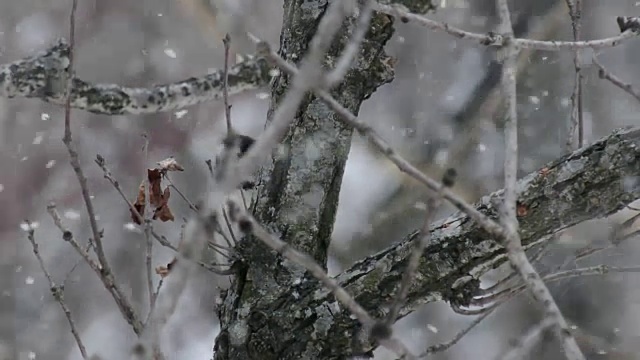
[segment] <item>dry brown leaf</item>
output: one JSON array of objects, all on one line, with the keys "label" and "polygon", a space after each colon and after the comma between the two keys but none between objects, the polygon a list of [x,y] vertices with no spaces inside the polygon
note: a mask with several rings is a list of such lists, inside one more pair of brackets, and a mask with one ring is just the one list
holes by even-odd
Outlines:
[{"label": "dry brown leaf", "polygon": [[162,197],[163,196],[161,187],[162,173],[161,169],[148,169],[148,180],[150,185],[150,189],[149,198],[151,206],[158,208],[158,207],[162,206],[163,202]]},{"label": "dry brown leaf", "polygon": [[[162,180],[167,171],[184,171],[183,167],[175,161],[174,157],[170,157],[157,163],[160,167],[156,168],[147,169],[147,180],[149,183],[149,203],[154,210],[152,219],[158,219],[164,222],[171,221],[175,219],[169,207],[168,202],[170,195],[169,186],[162,191]],[[140,185],[137,199],[134,206],[143,217],[146,204],[146,187],[144,181]],[[140,226],[141,222],[131,210],[132,220]]]},{"label": "dry brown leaf", "polygon": [[170,270],[167,267],[163,266],[159,266],[155,268],[155,272],[163,278],[164,278],[168,275]]},{"label": "dry brown leaf", "polygon": [[171,262],[170,262],[165,266],[159,266],[155,268],[155,272],[163,278],[167,276],[177,261],[177,258],[174,257]]},{"label": "dry brown leaf", "polygon": [[[136,200],[133,205],[134,205],[134,207],[142,217],[143,215],[144,217],[144,213],[146,201],[145,190],[145,186],[144,182],[142,182],[139,187],[138,195],[137,196]],[[141,224],[141,222],[137,215],[130,209],[131,217],[133,222],[139,225]]]},{"label": "dry brown leaf", "polygon": [[169,207],[168,202],[170,195],[170,191],[168,187],[166,187],[161,197],[161,205],[156,208],[154,212],[153,219],[158,219],[164,222],[169,221],[173,221],[175,219]]}]

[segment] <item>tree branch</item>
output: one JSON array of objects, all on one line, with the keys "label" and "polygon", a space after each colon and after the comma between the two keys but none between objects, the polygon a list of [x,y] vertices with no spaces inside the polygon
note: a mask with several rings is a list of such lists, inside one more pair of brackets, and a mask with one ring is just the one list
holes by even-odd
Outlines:
[{"label": "tree branch", "polygon": [[[629,184],[628,179],[640,173],[640,128],[619,130],[587,147],[565,156],[526,176],[518,182],[518,216],[522,246],[529,248],[546,236],[583,222],[612,214],[640,197],[640,182]],[[455,306],[466,306],[479,291],[479,277],[504,262],[506,258],[505,252],[482,227],[465,215],[458,213],[436,223],[431,229],[431,241],[424,251],[416,277],[407,296],[406,304],[400,312],[400,316],[406,315],[422,304],[444,300]],[[254,321],[266,328],[295,328],[295,333],[278,340],[294,349],[292,345],[325,349],[324,360],[370,352],[376,345],[350,340],[359,325],[346,309],[338,308],[332,294],[316,280],[309,276],[298,281],[279,296],[256,309]],[[351,268],[336,277],[340,285],[347,290],[360,305],[374,317],[382,317],[395,295],[408,260],[421,233],[417,231],[408,235],[403,241],[357,263]],[[493,219],[498,219],[499,209],[502,205],[504,192],[500,190],[484,197],[474,208]],[[322,336],[312,340],[305,338],[305,334],[315,333],[320,326],[323,330]],[[330,317],[323,317],[321,309],[329,309]],[[308,313],[304,309],[315,309],[320,312]],[[259,313],[272,314],[262,318]]]},{"label": "tree branch", "polygon": [[[254,216],[269,230],[298,250],[307,254],[323,267],[326,266],[327,250],[333,226],[342,177],[351,141],[352,127],[337,120],[340,116],[315,95],[307,94],[296,111],[295,118],[283,142],[285,150],[273,156],[272,160],[261,172]],[[273,252],[257,241],[241,241],[237,247],[244,260],[219,312],[221,331],[216,341],[215,359],[276,359],[325,358],[334,351],[330,348],[314,348],[312,339],[326,337],[324,328],[319,328],[317,333],[284,333],[274,329],[295,329],[296,325],[286,308],[281,308],[282,314],[272,314],[264,319],[262,309],[270,306],[272,299],[277,298],[305,274],[304,270]],[[385,14],[374,14],[370,21],[370,25],[357,56],[344,78],[331,92],[345,108],[357,113],[361,103],[381,85],[391,80],[393,72],[389,58],[384,51],[385,44],[393,32],[391,19]],[[284,22],[279,53],[296,63],[313,48],[313,35],[329,15],[330,5],[325,1],[285,0]],[[340,35],[332,43],[315,72],[329,68],[338,63],[350,41],[358,41],[358,16],[353,15],[336,27]],[[297,74],[284,73],[276,79],[272,92],[272,107],[283,102],[283,95],[291,93],[293,79],[309,75],[303,61]],[[298,336],[300,346],[289,347],[286,340],[293,335]],[[323,87],[326,82],[317,82],[304,90]],[[274,326],[263,326],[263,321],[280,323]],[[271,53],[267,45],[261,41],[260,47]],[[324,317],[328,310],[323,308],[318,316]],[[240,330],[247,335],[239,338]],[[269,119],[277,116],[270,112]]]},{"label": "tree branch", "polygon": [[[638,36],[640,28],[636,25],[640,20],[637,18],[618,17],[617,20],[622,34],[606,38],[586,41],[544,41],[519,38],[514,38],[513,41],[518,47],[524,49],[528,48],[532,49],[549,51],[574,50],[589,48],[596,49],[600,49],[618,46],[624,41]],[[495,46],[499,47],[505,45],[505,40],[504,36],[492,32],[485,34],[470,32],[449,25],[449,24],[436,21],[421,15],[414,13],[409,9],[400,5],[386,5],[384,1],[379,1],[375,8],[376,10],[390,15],[398,17],[405,23],[412,22],[436,31],[443,31],[458,38],[471,40],[479,43],[485,46]]]},{"label": "tree branch", "polygon": [[549,290],[533,265],[526,256],[519,232],[518,205],[518,186],[517,182],[518,162],[518,125],[516,79],[516,68],[518,49],[514,42],[514,36],[511,18],[511,13],[506,0],[495,0],[500,22],[500,30],[504,37],[506,43],[500,49],[504,54],[502,78],[503,94],[507,99],[507,117],[504,128],[505,140],[504,181],[505,185],[501,219],[508,236],[504,239],[500,239],[507,252],[509,260],[526,285],[532,296],[545,311],[545,316],[553,320],[557,334],[562,344],[566,357],[571,360],[584,360],[585,358],[572,335],[565,319]]},{"label": "tree branch", "polygon": [[[73,79],[71,94],[71,107],[95,113],[111,115],[132,114],[146,114],[177,110],[190,106],[223,98],[224,78],[224,70],[218,70],[205,76],[191,78],[168,84],[157,85],[147,88],[134,88],[111,84],[94,84],[77,78]],[[70,47],[62,38],[53,46],[35,55],[0,66],[0,97],[16,97],[37,98],[56,105],[65,105],[64,88],[70,72]],[[422,13],[435,8],[429,0],[383,0],[374,5],[377,11],[400,17],[403,22],[414,21],[433,30],[444,31],[456,37],[474,40],[488,46],[502,46],[504,41],[502,36],[494,33],[484,34],[468,32],[414,13]],[[228,90],[230,95],[267,86],[275,72],[263,57],[247,56],[245,60],[229,68],[228,75]],[[613,37],[588,41],[540,41],[525,39],[513,39],[520,48],[556,51],[567,49],[575,50],[583,48],[600,49],[619,45],[622,41],[636,37],[639,30],[634,25],[621,26],[622,34]],[[636,18],[620,18],[619,22],[635,24]]]},{"label": "tree branch", "polygon": [[[71,94],[71,107],[95,113],[111,115],[128,114],[145,114],[176,110],[190,106],[222,98],[224,85],[224,70],[218,70],[210,74],[198,78],[194,77],[174,83],[162,85],[156,85],[149,88],[133,88],[112,84],[93,84],[77,78],[73,79]],[[33,56],[0,66],[0,97],[18,97],[37,98],[56,105],[65,105],[65,87],[70,71],[70,47],[65,40],[59,40],[55,45]],[[270,72],[271,68],[263,58],[248,57],[245,61],[228,68],[228,90],[231,95],[251,89],[267,86],[271,78]]]}]

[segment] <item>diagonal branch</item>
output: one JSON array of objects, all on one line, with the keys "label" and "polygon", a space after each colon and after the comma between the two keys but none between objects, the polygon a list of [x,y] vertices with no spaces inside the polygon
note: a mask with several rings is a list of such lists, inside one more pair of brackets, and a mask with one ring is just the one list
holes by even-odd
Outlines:
[{"label": "diagonal branch", "polygon": [[622,79],[612,73],[600,63],[599,59],[595,55],[591,58],[593,63],[598,69],[598,75],[601,79],[605,79],[626,92],[632,96],[637,100],[640,101],[640,91],[631,84],[626,82]]},{"label": "diagonal branch", "polygon": [[[581,55],[580,51],[575,51],[574,56],[575,79],[573,92],[571,97],[572,107],[571,119],[569,123],[568,131],[567,148],[569,151],[584,146],[584,129],[583,106],[583,93],[582,86],[583,80],[581,59]],[[572,23],[573,37],[574,41],[578,41],[580,37],[581,27],[582,5],[582,0],[565,0],[568,8]],[[577,147],[574,140],[576,130],[577,128],[578,138]]]},{"label": "diagonal branch", "polygon": [[[385,5],[380,1],[375,8],[376,10],[399,18],[404,23],[412,22],[436,31],[442,31],[461,39],[471,40],[486,46],[494,46],[499,47],[505,45],[505,36],[491,32],[486,34],[470,32],[449,25],[449,24],[436,21],[415,13],[410,12],[407,8],[399,5]],[[617,46],[626,40],[638,37],[640,27],[629,25],[620,26],[621,34],[607,38],[585,41],[545,41],[516,38],[513,39],[514,43],[519,47],[523,49],[527,48],[531,49],[551,51],[574,50],[589,48],[596,49],[603,49]],[[639,22],[638,18],[628,18],[618,17],[618,23],[631,24],[635,24]]]},{"label": "diagonal branch", "polygon": [[[617,131],[589,146],[567,155],[526,176],[517,183],[518,215],[522,245],[526,249],[535,245],[539,239],[580,223],[614,213],[640,197],[640,182],[629,183],[628,179],[640,173],[640,127]],[[442,300],[465,307],[479,290],[479,277],[506,261],[505,250],[477,223],[461,212],[436,223],[431,229],[431,240],[424,253],[403,307],[400,312],[401,318],[423,304]],[[400,242],[359,262],[335,278],[339,283],[363,308],[374,316],[380,316],[381,309],[393,299],[405,268],[420,233],[416,230]],[[295,304],[286,311],[294,311],[333,302],[332,294],[320,284],[306,280],[288,290],[282,299],[273,301],[273,308],[267,309],[276,313],[281,310],[279,306],[290,306],[290,294],[298,294]],[[360,352],[352,343],[341,340],[344,329],[357,327],[357,320],[351,319],[348,312],[333,313],[333,324],[330,329],[336,331],[336,336],[329,336],[316,346],[326,346],[339,353],[350,354]],[[501,190],[484,197],[474,208],[491,219],[498,219],[505,192]]]}]

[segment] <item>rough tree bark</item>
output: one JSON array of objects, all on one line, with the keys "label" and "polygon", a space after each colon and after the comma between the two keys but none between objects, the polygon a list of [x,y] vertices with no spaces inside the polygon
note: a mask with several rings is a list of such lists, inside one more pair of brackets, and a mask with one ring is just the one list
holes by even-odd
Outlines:
[{"label": "rough tree bark", "polygon": [[[357,354],[368,353],[375,348],[374,344],[358,341],[359,325],[347,311],[341,308],[330,293],[312,277],[288,274],[279,285],[274,280],[252,270],[253,265],[262,271],[282,271],[283,266],[271,252],[248,239],[242,250],[256,252],[238,277],[221,309],[223,329],[217,343],[216,359],[239,358],[280,358],[345,359]],[[582,222],[612,214],[640,197],[640,128],[618,131],[586,148],[560,158],[519,181],[519,217],[523,246],[530,247],[549,235]],[[418,273],[400,316],[404,316],[422,304],[443,300],[456,305],[466,305],[479,289],[479,277],[506,261],[504,250],[474,222],[465,215],[458,213],[431,226],[432,241],[425,250]],[[336,278],[371,315],[382,316],[393,297],[418,233],[414,232],[398,243],[357,263]],[[498,215],[497,209],[502,200],[502,190],[485,197],[476,205],[477,209],[495,219]],[[232,346],[231,337],[239,335],[244,342]],[[252,283],[270,281],[270,286]],[[242,334],[231,334],[240,329]]]},{"label": "rough tree bark", "polygon": [[[346,359],[358,354],[371,354],[375,346],[361,333],[359,324],[317,280],[251,238],[245,238],[237,245],[242,259],[233,266],[237,273],[217,310],[222,328],[215,345],[215,359]],[[288,243],[324,264],[332,228],[352,130],[336,120],[336,115],[315,97],[307,95],[285,140],[287,151],[275,156],[262,172],[255,212],[259,220]],[[559,159],[520,180],[518,187],[518,212],[522,244],[528,248],[553,233],[585,221],[611,214],[640,197],[640,128],[617,131],[589,146]],[[461,306],[468,304],[479,288],[478,277],[506,261],[504,250],[470,218],[459,213],[432,225],[430,242],[425,251],[400,316],[405,316],[421,304],[442,300]],[[93,85],[75,78],[71,105],[88,111],[111,114],[168,111],[219,97],[220,72],[206,77],[148,89],[134,89],[111,85]],[[357,263],[336,278],[372,316],[383,317],[396,291],[417,235],[415,231],[398,243]],[[42,54],[0,66],[0,97],[34,97],[57,105],[63,98],[61,85],[69,74],[68,46],[61,43]],[[392,79],[392,61],[384,52],[384,46],[393,33],[393,19],[377,13],[354,66],[342,83],[331,94],[352,112],[357,113],[361,103],[380,86]],[[280,53],[293,62],[302,58],[327,6],[327,0],[285,0],[285,12]],[[265,84],[270,78],[267,60],[258,58],[235,67],[231,72],[231,88],[240,91],[247,84]],[[324,62],[331,65],[353,31],[355,19],[349,18]],[[483,198],[475,207],[496,220],[503,193],[499,191]],[[288,87],[290,79],[283,76],[276,79],[273,89],[273,108]],[[422,12],[432,8],[431,0],[398,0],[413,11]]]},{"label": "rough tree bark", "polygon": [[[278,234],[288,243],[310,255],[321,264],[326,264],[327,253],[336,213],[342,177],[350,146],[352,130],[338,120],[337,115],[319,99],[309,94],[301,105],[295,120],[285,139],[286,153],[276,155],[262,171],[255,211],[256,217],[268,228]],[[306,275],[300,267],[286,262],[258,242],[247,239],[238,246],[243,259],[232,285],[219,312],[222,330],[216,341],[216,359],[289,359],[334,357],[326,349],[317,347],[312,340],[328,329],[329,323],[310,321],[301,326],[298,318],[287,316],[292,309],[286,302],[274,307],[276,300],[287,296],[291,287]],[[393,33],[392,18],[383,14],[375,14],[368,33],[353,67],[332,93],[346,108],[357,114],[360,105],[380,86],[392,80],[393,72],[391,60],[384,52],[384,46]],[[327,6],[328,1],[311,1],[289,0],[284,2],[284,18],[279,53],[288,60],[297,63],[303,57]],[[345,21],[324,62],[329,69],[348,42],[356,24],[357,17],[350,17]],[[270,114],[289,87],[290,78],[284,74],[276,80],[272,90],[272,104]],[[327,313],[328,308],[320,308],[312,311],[323,315],[314,316],[320,319]],[[414,1],[422,6],[430,2]]]},{"label": "rough tree bark", "polygon": [[[243,260],[236,265],[237,272],[218,309],[221,327],[215,346],[215,359],[346,359],[358,354],[370,354],[375,347],[360,332],[360,326],[319,283],[294,264],[289,263],[254,239],[243,239],[238,248]],[[255,216],[268,228],[290,244],[324,264],[334,221],[341,180],[349,149],[351,130],[335,120],[336,114],[310,94],[302,105],[285,141],[287,151],[274,156],[271,163],[262,170]],[[622,131],[583,151],[563,158],[521,181],[522,243],[528,245],[544,236],[585,220],[611,213],[640,196],[640,187],[616,186],[640,169],[637,146],[640,142],[640,131]],[[478,277],[504,261],[504,252],[485,232],[465,216],[458,215],[433,227],[433,243],[426,249],[419,275],[401,315],[405,315],[419,305],[440,299],[465,306],[479,287]],[[342,285],[373,315],[382,316],[398,285],[416,232],[400,243],[360,262],[339,276]],[[379,86],[391,80],[392,72],[383,49],[392,32],[392,18],[377,13],[355,65],[344,81],[332,94],[348,109],[357,114],[360,104]],[[281,55],[294,63],[301,59],[327,5],[326,1],[287,0],[284,4],[285,12],[280,48]],[[355,27],[351,17],[325,60],[331,64]],[[483,199],[477,208],[494,218],[502,195],[498,192]],[[288,87],[289,79],[282,75],[273,86],[273,108]],[[431,3],[415,1],[406,4],[423,11]]]}]

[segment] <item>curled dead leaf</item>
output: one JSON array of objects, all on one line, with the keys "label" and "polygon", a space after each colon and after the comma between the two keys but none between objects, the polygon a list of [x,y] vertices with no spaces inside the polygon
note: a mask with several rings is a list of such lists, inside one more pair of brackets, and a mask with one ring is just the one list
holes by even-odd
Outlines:
[{"label": "curled dead leaf", "polygon": [[177,261],[177,258],[174,257],[171,262],[170,262],[165,266],[159,266],[155,268],[155,272],[163,278],[167,276],[170,272]]},{"label": "curled dead leaf", "polygon": [[150,205],[157,208],[162,205],[163,201],[162,200],[162,192],[161,185],[162,175],[162,171],[158,169],[147,169],[148,180],[150,185],[149,199]]},{"label": "curled dead leaf", "polygon": [[[139,187],[138,194],[135,201],[133,205],[140,215],[144,217],[144,212],[146,203],[145,186],[144,182],[142,182]],[[140,218],[130,209],[131,217],[133,222],[139,225],[141,224]]]},{"label": "curled dead leaf", "polygon": [[[149,184],[149,203],[154,210],[152,219],[158,219],[164,222],[176,220],[169,207],[168,202],[170,195],[170,191],[169,187],[162,189],[162,180],[167,171],[183,171],[183,169],[173,158],[169,158],[157,163],[162,166],[158,168],[147,169],[147,180]],[[139,187],[138,196],[134,204],[135,209],[143,216],[146,204],[146,185],[144,180]],[[142,223],[132,210],[131,214],[133,222],[139,225]]]},{"label": "curled dead leaf", "polygon": [[160,275],[162,278],[166,277],[169,273],[170,270],[167,267],[163,266],[159,266],[155,268],[155,270],[156,274]]},{"label": "curled dead leaf", "polygon": [[167,186],[164,191],[160,199],[161,203],[154,211],[153,220],[158,219],[164,222],[169,221],[173,221],[175,219],[169,207],[168,202],[170,195],[170,190]]}]

